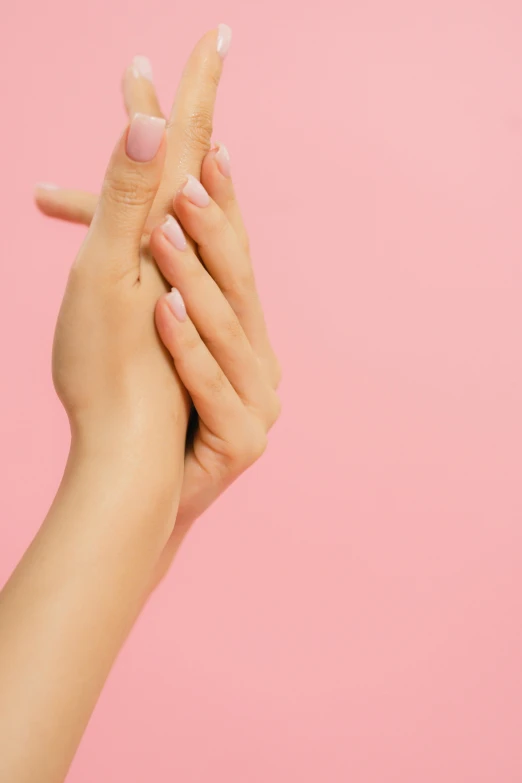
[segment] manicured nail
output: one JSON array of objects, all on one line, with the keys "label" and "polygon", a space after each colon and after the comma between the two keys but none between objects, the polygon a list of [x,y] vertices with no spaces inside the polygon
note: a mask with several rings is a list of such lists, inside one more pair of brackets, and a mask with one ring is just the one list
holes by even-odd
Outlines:
[{"label": "manicured nail", "polygon": [[53,183],[44,182],[40,182],[35,184],[35,189],[47,190],[51,191],[52,190],[58,190],[59,186]]},{"label": "manicured nail", "polygon": [[215,154],[215,159],[219,169],[223,176],[227,177],[231,177],[231,171],[230,156],[228,151],[226,147],[222,144],[216,144],[217,150]]},{"label": "manicured nail", "polygon": [[152,83],[153,81],[153,74],[151,65],[150,61],[146,56],[140,55],[136,55],[132,61],[132,65],[138,75],[146,79]]},{"label": "manicured nail", "polygon": [[180,292],[175,287],[166,295],[166,299],[169,306],[176,319],[181,322],[185,321],[187,317],[187,313],[184,301]]},{"label": "manicured nail", "polygon": [[224,24],[218,24],[217,51],[221,58],[224,59],[228,52],[230,46],[232,35],[232,30],[228,25]]},{"label": "manicured nail", "polygon": [[182,229],[177,220],[173,216],[168,215],[161,227],[165,236],[175,248],[181,251],[185,250],[187,246],[187,243]]},{"label": "manicured nail", "polygon": [[126,147],[127,155],[133,160],[139,162],[147,162],[152,160],[157,154],[163,138],[166,123],[165,119],[136,113],[131,122],[128,133]]},{"label": "manicured nail", "polygon": [[190,202],[199,207],[206,207],[210,202],[210,197],[203,186],[194,176],[189,174],[186,182],[182,189],[183,194],[185,195]]}]

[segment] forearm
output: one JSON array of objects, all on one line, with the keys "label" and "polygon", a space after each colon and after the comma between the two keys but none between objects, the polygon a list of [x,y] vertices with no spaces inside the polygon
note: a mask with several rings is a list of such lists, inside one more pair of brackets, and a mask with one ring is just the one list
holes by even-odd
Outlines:
[{"label": "forearm", "polygon": [[[177,500],[175,493],[152,481],[150,469],[134,455],[121,459],[107,453],[102,458],[79,449],[72,449],[60,489],[45,522],[0,597],[0,779],[16,783],[59,783],[64,777],[111,666],[149,592],[156,564],[171,532]],[[171,480],[165,487],[181,487],[181,460],[177,482]]]}]

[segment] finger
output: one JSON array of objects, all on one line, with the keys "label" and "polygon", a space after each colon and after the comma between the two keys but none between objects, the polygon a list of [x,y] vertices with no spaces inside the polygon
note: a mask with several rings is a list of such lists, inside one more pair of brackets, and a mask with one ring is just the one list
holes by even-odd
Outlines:
[{"label": "finger", "polygon": [[199,176],[203,159],[210,147],[212,135],[214,107],[224,59],[228,51],[231,38],[231,29],[226,25],[220,24],[217,28],[206,33],[195,46],[184,69],[167,127],[168,147],[165,174],[154,209],[154,216],[162,217],[170,210],[172,197],[188,172]]},{"label": "finger", "polygon": [[205,344],[245,405],[269,428],[275,421],[279,412],[279,404],[275,393],[269,384],[258,360],[233,310],[215,282],[205,269],[194,252],[188,245],[179,224],[171,215],[161,226],[156,228],[151,236],[150,247],[156,261],[165,279],[180,291],[191,319]]},{"label": "finger", "polygon": [[240,427],[245,415],[244,407],[226,376],[202,340],[194,325],[188,316],[182,296],[176,288],[158,301],[155,312],[156,323],[160,337],[173,359],[177,373],[187,390],[202,421],[213,435],[225,447],[230,441],[236,428]]},{"label": "finger", "polygon": [[184,229],[194,240],[205,266],[224,294],[238,318],[255,353],[264,361],[268,360],[271,351],[262,308],[256,288],[252,267],[249,258],[238,237],[224,213],[210,197],[199,181],[189,175],[185,184],[175,198],[174,209]]},{"label": "finger", "polygon": [[163,117],[154,86],[152,68],[149,59],[142,55],[138,55],[133,58],[132,64],[126,70],[123,77],[122,87],[124,102],[129,118],[133,117],[137,112],[152,116]]},{"label": "finger", "polygon": [[107,258],[123,272],[139,268],[139,249],[145,224],[161,178],[165,154],[165,119],[136,114],[116,146],[107,169],[100,198],[85,246],[95,243],[97,247],[96,255],[106,262]]},{"label": "finger", "polygon": [[201,182],[211,197],[224,212],[239,238],[245,250],[249,254],[249,241],[247,232],[235,193],[231,175],[230,157],[227,148],[222,144],[216,143],[205,157],[202,165]]},{"label": "finger", "polygon": [[35,189],[35,201],[40,211],[47,216],[89,226],[92,220],[98,200],[98,196],[87,192],[77,190],[63,189],[56,186],[45,184],[38,184]]}]

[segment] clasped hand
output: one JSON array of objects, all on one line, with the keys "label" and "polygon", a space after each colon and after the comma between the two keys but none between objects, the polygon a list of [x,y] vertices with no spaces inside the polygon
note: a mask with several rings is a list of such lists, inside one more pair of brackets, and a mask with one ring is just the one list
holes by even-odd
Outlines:
[{"label": "clasped hand", "polygon": [[[37,201],[45,213],[90,224],[89,232],[72,267],[56,330],[53,360],[54,384],[70,418],[73,449],[102,459],[118,457],[131,482],[138,479],[153,498],[157,493],[169,515],[171,534],[158,569],[158,578],[163,574],[187,529],[230,483],[265,451],[267,432],[278,417],[280,408],[276,391],[280,368],[270,345],[249,255],[248,237],[233,189],[228,151],[222,144],[210,148],[211,121],[216,87],[221,72],[227,29],[207,34],[196,47],[187,65],[168,126],[162,117],[149,73],[132,65],[125,75],[124,92],[131,120],[110,158],[100,198],[76,191],[38,190]],[[198,417],[195,430],[187,440],[187,427],[191,412]]]}]

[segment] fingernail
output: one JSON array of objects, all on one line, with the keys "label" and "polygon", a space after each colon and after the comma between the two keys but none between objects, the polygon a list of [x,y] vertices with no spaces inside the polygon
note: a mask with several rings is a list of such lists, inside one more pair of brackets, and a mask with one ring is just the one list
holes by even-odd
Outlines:
[{"label": "fingernail", "polygon": [[187,181],[182,189],[183,194],[185,195],[190,202],[199,207],[206,207],[210,202],[210,197],[203,186],[194,176],[189,174],[187,177]]},{"label": "fingernail", "polygon": [[59,186],[53,183],[44,182],[40,182],[35,184],[35,189],[50,190],[58,190]]},{"label": "fingernail", "polygon": [[166,299],[169,306],[176,319],[181,322],[185,321],[187,317],[187,313],[184,301],[180,292],[175,287],[166,295]]},{"label": "fingernail", "polygon": [[232,30],[228,25],[224,24],[218,24],[217,51],[221,58],[224,59],[228,52],[230,46],[232,35]]},{"label": "fingernail", "polygon": [[173,216],[168,215],[161,227],[165,236],[175,248],[181,251],[185,250],[187,246],[187,243],[182,229],[177,220]]},{"label": "fingernail", "polygon": [[231,177],[231,171],[230,156],[228,151],[224,144],[216,144],[217,150],[215,154],[215,159],[219,169],[223,176],[227,177]]},{"label": "fingernail", "polygon": [[130,125],[127,137],[126,147],[127,155],[133,160],[139,162],[145,162],[150,161],[156,156],[162,141],[166,122],[165,119],[137,113],[133,118]]},{"label": "fingernail", "polygon": [[138,75],[146,79],[151,82],[153,82],[153,73],[150,61],[146,56],[141,55],[137,55],[132,59],[132,64],[136,71]]}]

